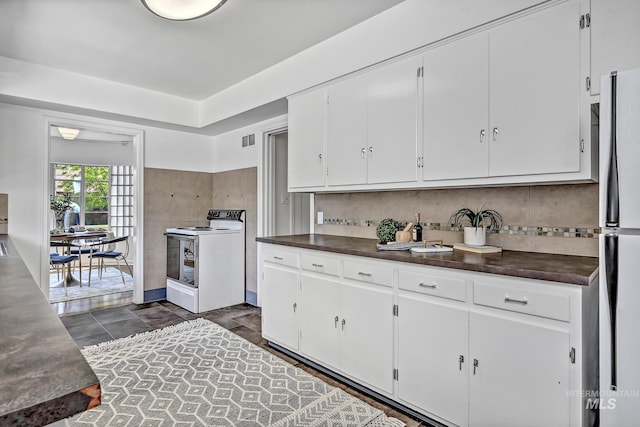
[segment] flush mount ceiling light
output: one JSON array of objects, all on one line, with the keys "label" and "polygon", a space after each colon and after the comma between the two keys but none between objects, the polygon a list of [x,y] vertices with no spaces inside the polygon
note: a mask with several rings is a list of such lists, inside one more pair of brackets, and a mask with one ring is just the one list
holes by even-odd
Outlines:
[{"label": "flush mount ceiling light", "polygon": [[224,4],[227,0],[141,0],[144,6],[153,13],[165,19],[182,21],[199,18],[211,13],[216,10]]},{"label": "flush mount ceiling light", "polygon": [[62,127],[58,127],[58,131],[62,137],[66,140],[73,140],[77,137],[79,133],[79,129],[66,128]]}]

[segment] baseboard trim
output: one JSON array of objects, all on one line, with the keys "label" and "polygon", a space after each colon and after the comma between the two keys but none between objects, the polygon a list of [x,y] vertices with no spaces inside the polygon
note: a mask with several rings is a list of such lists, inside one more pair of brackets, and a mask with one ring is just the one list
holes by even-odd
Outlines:
[{"label": "baseboard trim", "polygon": [[248,291],[248,289],[245,293],[245,301],[246,303],[254,306],[258,306],[257,301],[257,293],[252,291]]},{"label": "baseboard trim", "polygon": [[144,297],[143,299],[144,303],[166,300],[166,288],[156,288],[158,289],[146,290],[144,292]]}]

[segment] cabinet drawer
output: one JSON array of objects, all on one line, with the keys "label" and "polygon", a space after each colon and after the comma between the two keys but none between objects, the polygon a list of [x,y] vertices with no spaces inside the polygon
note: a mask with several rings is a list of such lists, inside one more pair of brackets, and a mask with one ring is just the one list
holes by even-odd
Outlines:
[{"label": "cabinet drawer", "polygon": [[445,298],[466,302],[466,281],[463,279],[439,276],[428,273],[424,273],[404,271],[399,270],[399,289]]},{"label": "cabinet drawer", "polygon": [[309,271],[327,274],[335,276],[340,276],[340,261],[337,259],[328,258],[314,255],[301,255],[301,268]]},{"label": "cabinet drawer", "polygon": [[263,261],[296,268],[298,267],[298,255],[294,253],[274,247],[265,247],[263,251]]},{"label": "cabinet drawer", "polygon": [[531,290],[530,289],[482,283],[474,283],[474,303],[506,310],[513,311],[569,322],[570,318],[570,297],[567,295],[560,295]]},{"label": "cabinet drawer", "polygon": [[344,270],[343,275],[345,278],[383,285],[388,286],[393,286],[393,268],[389,266],[370,263],[364,263],[348,261],[344,261]]}]

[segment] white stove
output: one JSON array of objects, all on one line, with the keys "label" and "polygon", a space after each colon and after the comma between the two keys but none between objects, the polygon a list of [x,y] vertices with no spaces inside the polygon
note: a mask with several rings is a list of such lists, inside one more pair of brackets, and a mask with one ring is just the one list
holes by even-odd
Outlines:
[{"label": "white stove", "polygon": [[211,209],[206,217],[209,221],[209,226],[183,227],[168,228],[165,232],[173,234],[194,235],[199,235],[214,234],[228,232],[244,232],[244,210],[217,210]]},{"label": "white stove", "polygon": [[167,300],[192,312],[198,313],[241,303],[245,301],[245,210],[212,210],[206,215],[210,223],[209,227],[175,227],[166,229],[167,243]]}]

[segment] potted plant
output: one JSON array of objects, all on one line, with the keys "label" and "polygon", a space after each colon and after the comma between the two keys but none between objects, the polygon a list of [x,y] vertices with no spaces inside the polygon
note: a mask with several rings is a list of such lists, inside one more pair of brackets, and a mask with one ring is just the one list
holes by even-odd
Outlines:
[{"label": "potted plant", "polygon": [[492,209],[485,209],[485,204],[481,208],[476,211],[466,207],[456,210],[451,216],[449,221],[452,226],[458,227],[458,229],[464,228],[464,243],[468,245],[478,246],[482,246],[486,244],[486,231],[497,231],[501,228],[502,222],[502,216],[496,211]]},{"label": "potted plant", "polygon": [[389,242],[394,242],[396,233],[399,229],[400,231],[400,226],[398,222],[390,218],[386,218],[381,220],[376,229],[376,234],[379,239],[381,243],[385,244]]},{"label": "potted plant", "polygon": [[71,193],[64,193],[60,196],[52,195],[50,197],[50,208],[54,213],[55,218],[56,222],[56,229],[59,233],[64,231],[64,216],[66,212],[71,206]]}]

